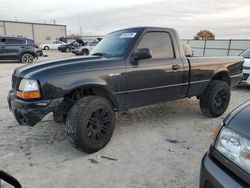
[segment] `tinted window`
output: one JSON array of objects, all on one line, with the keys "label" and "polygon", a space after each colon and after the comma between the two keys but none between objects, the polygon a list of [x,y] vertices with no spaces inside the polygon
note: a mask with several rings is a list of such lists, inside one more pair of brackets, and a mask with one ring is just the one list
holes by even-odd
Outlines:
[{"label": "tinted window", "polygon": [[27,40],[27,44],[29,45],[33,45],[34,43],[34,41],[32,40]]},{"label": "tinted window", "polygon": [[17,39],[7,38],[5,40],[5,44],[21,45],[22,45],[26,44],[26,40],[21,39]]},{"label": "tinted window", "polygon": [[4,38],[0,38],[0,45],[6,44],[5,43],[5,39]]},{"label": "tinted window", "polygon": [[165,32],[150,32],[145,34],[137,47],[138,49],[141,48],[147,48],[149,49],[153,59],[157,59],[164,58],[170,59],[174,58],[174,54],[172,44],[171,39],[169,34]]}]

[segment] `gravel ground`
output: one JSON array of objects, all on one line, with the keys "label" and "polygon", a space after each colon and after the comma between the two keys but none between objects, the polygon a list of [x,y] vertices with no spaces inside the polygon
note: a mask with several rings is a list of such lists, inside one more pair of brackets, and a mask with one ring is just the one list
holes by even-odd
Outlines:
[{"label": "gravel ground", "polygon": [[[15,176],[25,188],[39,188],[50,187],[57,188],[89,187],[93,188],[106,187],[112,187],[121,188],[130,187],[134,188],[151,187],[167,187],[172,188],[189,187],[191,188],[198,187],[200,163],[203,155],[207,150],[210,143],[210,133],[221,121],[223,117],[212,119],[206,117],[199,111],[199,102],[194,98],[174,101],[132,110],[124,114],[117,114],[117,120],[114,134],[109,144],[99,152],[92,154],[83,153],[71,147],[67,140],[64,125],[53,122],[51,114],[47,115],[42,122],[33,127],[27,127],[19,126],[12,115],[9,111],[6,99],[10,85],[11,75],[14,69],[22,65],[18,63],[0,63],[0,84],[1,88],[0,95],[0,168]],[[250,89],[246,87],[241,87],[232,90],[232,99],[226,114],[243,102],[250,99]],[[65,54],[53,52],[48,52],[49,58],[42,58],[38,61],[62,57],[71,55]],[[181,143],[174,144],[167,141],[167,139],[179,139]],[[114,160],[103,158],[102,156],[114,158]]]}]

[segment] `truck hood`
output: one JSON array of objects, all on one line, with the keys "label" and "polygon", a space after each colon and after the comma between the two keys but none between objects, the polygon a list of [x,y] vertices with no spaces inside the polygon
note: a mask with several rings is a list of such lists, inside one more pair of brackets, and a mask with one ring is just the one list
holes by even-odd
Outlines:
[{"label": "truck hood", "polygon": [[230,117],[228,120],[227,126],[232,129],[244,136],[248,138],[250,137],[250,125],[249,127],[250,118],[249,113],[250,115],[250,101],[248,101],[234,110],[229,116]]},{"label": "truck hood", "polygon": [[[86,56],[84,57],[74,57],[56,60],[52,60],[44,62],[32,63],[18,68],[14,71],[13,75],[17,77],[28,78],[37,73],[43,71],[47,71],[55,68],[56,69],[60,67],[72,67],[76,64],[82,64],[87,65],[85,64],[90,64],[94,63],[95,64],[101,60],[102,61],[112,60],[114,58],[107,58],[96,56]],[[91,68],[93,67],[91,66],[86,66],[86,69]],[[97,67],[95,66],[98,70],[98,65]]]}]

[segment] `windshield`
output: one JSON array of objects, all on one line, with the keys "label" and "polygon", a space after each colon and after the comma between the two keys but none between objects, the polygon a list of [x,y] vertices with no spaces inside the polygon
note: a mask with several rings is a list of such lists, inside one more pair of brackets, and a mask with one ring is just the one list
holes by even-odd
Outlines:
[{"label": "windshield", "polygon": [[105,54],[111,57],[119,57],[123,56],[126,50],[137,35],[138,35],[136,31],[131,31],[122,30],[124,31],[119,31],[109,34],[101,40],[101,42],[92,50],[91,55],[96,55]]},{"label": "windshield", "polygon": [[245,58],[250,58],[250,49],[246,49],[248,50],[243,51],[240,55],[244,57]]}]

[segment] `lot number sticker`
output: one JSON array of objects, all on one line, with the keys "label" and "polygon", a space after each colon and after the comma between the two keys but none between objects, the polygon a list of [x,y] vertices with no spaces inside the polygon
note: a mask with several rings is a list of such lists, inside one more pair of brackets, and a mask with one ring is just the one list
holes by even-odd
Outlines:
[{"label": "lot number sticker", "polygon": [[134,32],[130,33],[125,33],[121,34],[120,38],[134,38],[136,35],[136,33]]}]

